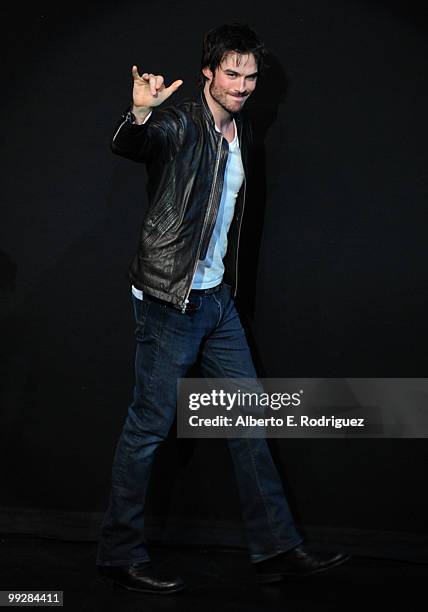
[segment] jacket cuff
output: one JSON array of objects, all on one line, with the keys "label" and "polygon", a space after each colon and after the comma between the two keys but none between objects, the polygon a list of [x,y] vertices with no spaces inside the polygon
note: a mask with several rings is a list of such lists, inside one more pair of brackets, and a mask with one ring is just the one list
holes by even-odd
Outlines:
[{"label": "jacket cuff", "polygon": [[136,118],[134,114],[131,110],[127,110],[129,111],[125,114],[125,121],[130,124],[133,125],[144,125],[148,120],[152,114],[153,111],[150,111],[150,112],[147,116],[143,122],[144,123],[138,124],[136,122]]}]

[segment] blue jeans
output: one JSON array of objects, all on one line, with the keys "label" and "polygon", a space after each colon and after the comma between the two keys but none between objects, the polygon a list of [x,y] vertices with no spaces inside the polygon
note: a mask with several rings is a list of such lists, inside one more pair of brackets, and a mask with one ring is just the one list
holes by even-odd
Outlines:
[{"label": "blue jeans", "polygon": [[[133,398],[117,446],[113,463],[111,491],[107,510],[101,526],[96,565],[117,566],[146,561],[150,558],[144,541],[144,504],[155,451],[167,436],[175,417],[177,396],[177,378],[183,378],[199,356],[203,375],[210,378],[257,378],[246,338],[228,285],[222,284],[218,292],[205,295],[191,292],[186,313],[144,294],[142,301],[132,295],[136,325],[135,385]],[[237,483],[251,561],[256,562],[293,548],[303,541],[295,527],[279,476],[265,438],[227,438]]]}]

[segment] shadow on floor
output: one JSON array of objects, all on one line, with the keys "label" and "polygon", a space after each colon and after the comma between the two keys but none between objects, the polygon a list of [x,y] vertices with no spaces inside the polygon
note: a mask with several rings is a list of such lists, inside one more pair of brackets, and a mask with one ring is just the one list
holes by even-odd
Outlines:
[{"label": "shadow on floor", "polygon": [[213,549],[182,549],[162,547],[151,548],[152,559],[165,571],[179,574],[187,581],[187,589],[175,595],[147,595],[112,586],[98,575],[95,565],[96,543],[62,541],[20,536],[3,536],[0,540],[1,563],[0,568],[0,590],[63,590],[64,610],[96,612],[162,612],[166,611],[191,612],[296,612],[338,610],[347,612],[369,606],[390,612],[416,609],[417,602],[423,600],[428,572],[428,565],[359,557],[354,557],[347,563],[323,574],[305,578],[292,579],[273,585],[260,586],[256,584],[252,568],[243,552]]}]

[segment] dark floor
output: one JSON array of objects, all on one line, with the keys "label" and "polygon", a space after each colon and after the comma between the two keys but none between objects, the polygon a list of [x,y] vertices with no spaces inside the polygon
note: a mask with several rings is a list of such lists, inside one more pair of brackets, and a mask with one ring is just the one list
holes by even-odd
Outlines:
[{"label": "dark floor", "polygon": [[162,595],[152,596],[128,591],[118,587],[112,587],[99,578],[95,566],[96,543],[69,542],[20,536],[1,536],[0,541],[0,590],[62,590],[64,594],[64,609],[71,611],[109,612],[151,611],[216,612],[268,612],[275,611],[296,612],[338,610],[358,610],[365,608],[393,611],[418,610],[426,598],[428,579],[428,565],[353,556],[348,563],[323,574],[302,579],[291,579],[274,585],[258,586],[255,582],[251,567],[245,554],[241,552],[209,549],[205,550],[158,547],[151,549],[153,559],[164,569],[181,574],[188,584],[188,589],[175,595]]}]

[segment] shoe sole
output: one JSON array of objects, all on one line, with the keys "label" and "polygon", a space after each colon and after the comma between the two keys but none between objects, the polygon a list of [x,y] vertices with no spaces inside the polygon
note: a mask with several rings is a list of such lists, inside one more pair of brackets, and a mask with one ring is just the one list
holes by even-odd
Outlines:
[{"label": "shoe sole", "polygon": [[179,586],[173,589],[163,590],[158,590],[139,588],[124,584],[112,578],[104,576],[101,576],[102,581],[108,584],[113,587],[119,587],[130,591],[143,593],[150,594],[155,594],[164,595],[173,594],[181,591],[185,589],[186,585]]},{"label": "shoe sole", "polygon": [[288,577],[304,577],[320,573],[327,571],[332,568],[337,567],[348,561],[350,559],[350,555],[339,560],[324,567],[320,568],[307,572],[281,572],[263,575],[261,574],[257,576],[257,582],[260,584],[279,582],[283,580]]}]

